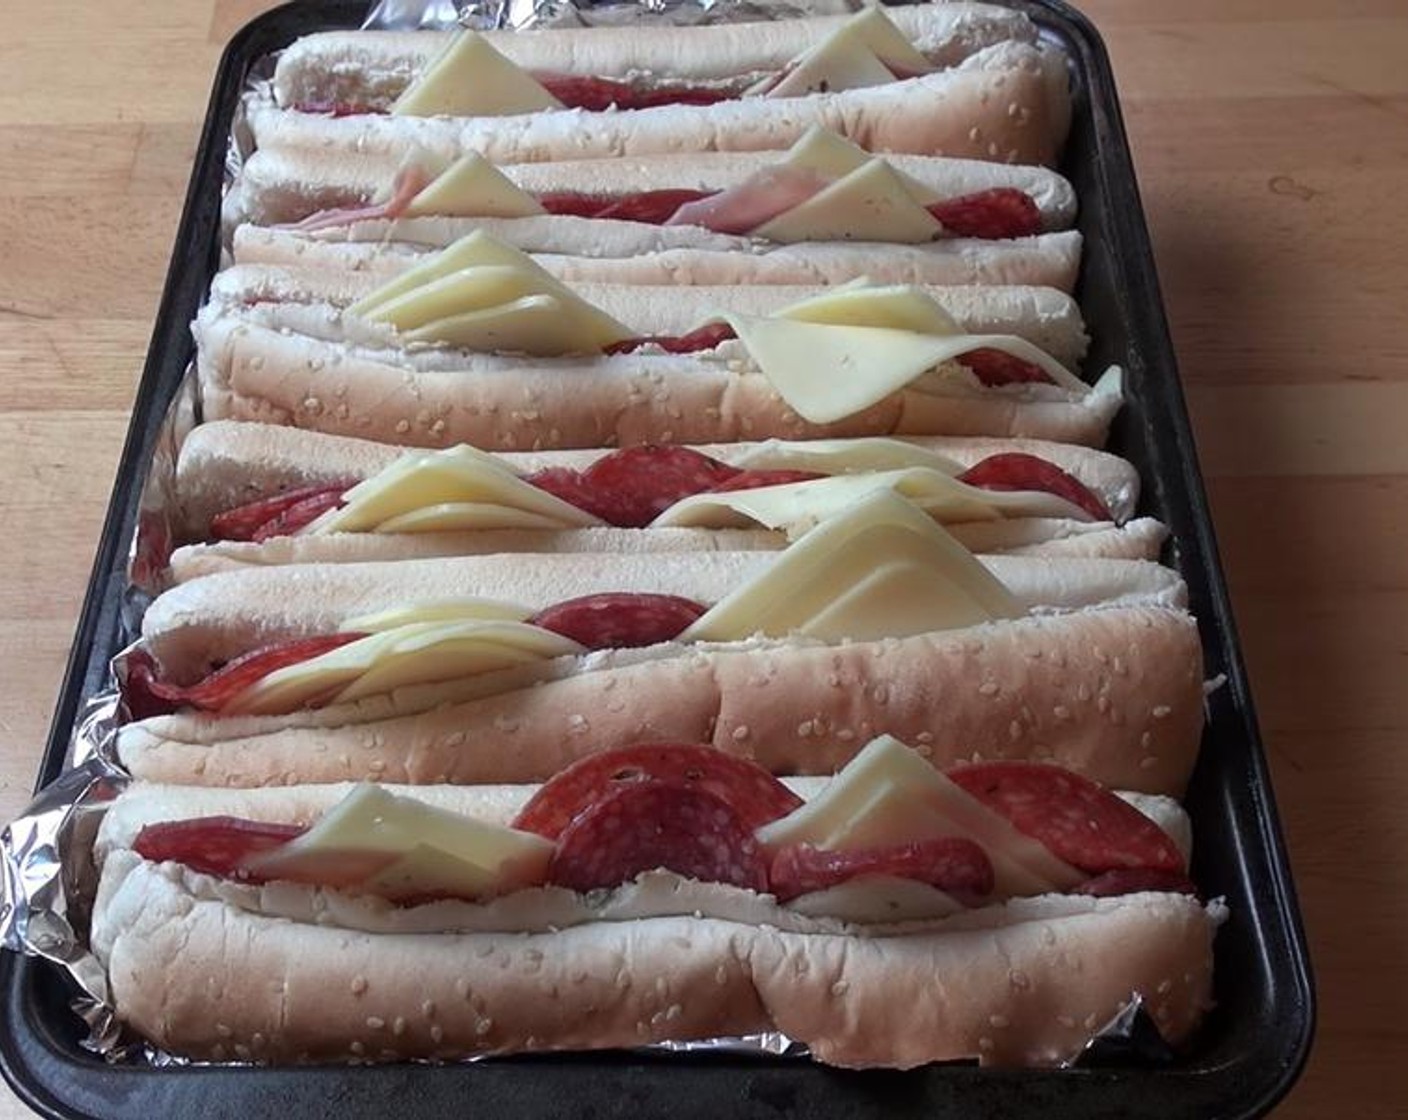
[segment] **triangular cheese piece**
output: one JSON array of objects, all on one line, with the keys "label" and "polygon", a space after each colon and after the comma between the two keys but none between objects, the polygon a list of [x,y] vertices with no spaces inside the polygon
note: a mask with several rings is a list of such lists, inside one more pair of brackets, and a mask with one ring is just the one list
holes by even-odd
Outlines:
[{"label": "triangular cheese piece", "polygon": [[858,13],[833,33],[800,56],[777,84],[766,91],[768,97],[796,97],[818,92],[833,92],[885,84],[894,81],[896,73],[908,75],[927,73],[932,67],[925,56],[914,47],[879,7],[870,7]]},{"label": "triangular cheese piece", "polygon": [[827,641],[874,640],[968,626],[1024,613],[1008,590],[952,537],[909,502],[887,491],[867,495],[793,544],[755,578],[720,601],[681,634],[683,641],[738,641],[757,634],[774,637],[797,634]]},{"label": "triangular cheese piece", "polygon": [[430,260],[387,283],[348,309],[371,321],[389,323],[406,341],[448,344],[479,351],[524,353],[542,356],[596,352],[611,344],[633,336],[633,331],[579,297],[522,252],[477,231],[446,248]]},{"label": "triangular cheese piece", "polygon": [[819,192],[752,231],[753,235],[782,243],[813,241],[858,240],[902,244],[921,244],[934,240],[943,232],[940,222],[913,198],[906,183],[885,160],[872,159]]},{"label": "triangular cheese piece", "polygon": [[[781,166],[811,171],[833,179],[839,179],[853,172],[875,157],[864,149],[841,136],[818,125],[812,125],[792,147],[782,161]],[[943,197],[917,179],[890,165],[914,201],[923,207]]]},{"label": "triangular cheese piece", "polygon": [[996,898],[1031,895],[1072,888],[1086,876],[1051,853],[1043,844],[1019,832],[1005,818],[982,805],[899,740],[885,734],[869,743],[821,792],[787,816],[758,829],[758,841],[768,849],[804,842],[825,850],[849,850],[892,845],[950,836],[965,837],[981,845],[994,866]]},{"label": "triangular cheese piece", "polygon": [[472,152],[463,155],[414,197],[404,213],[408,217],[428,216],[517,218],[543,214],[545,209],[535,199],[520,188],[480,154]]},{"label": "triangular cheese piece", "polygon": [[[493,455],[463,444],[440,451],[404,454],[381,471],[346,491],[343,507],[324,514],[308,527],[307,533],[428,531],[429,525],[415,515],[449,504],[472,504],[482,508],[474,528],[523,528],[526,514],[534,527],[570,527],[602,524],[599,519],[519,477]],[[497,522],[491,514],[494,507],[505,512]]]},{"label": "triangular cheese piece", "polygon": [[730,460],[738,468],[764,470],[785,469],[804,470],[833,475],[850,473],[925,467],[956,476],[965,468],[959,462],[923,446],[900,439],[881,437],[860,437],[848,439],[794,441],[770,439],[755,444]]},{"label": "triangular cheese piece", "polygon": [[912,285],[874,286],[863,278],[790,305],[774,313],[774,317],[811,323],[886,328],[939,336],[960,335],[962,331],[952,316],[925,291]]},{"label": "triangular cheese piece", "polygon": [[392,115],[425,117],[436,116],[501,116],[525,114],[547,109],[561,109],[563,105],[547,89],[492,46],[486,38],[471,29],[459,33],[398,98],[390,110]]}]

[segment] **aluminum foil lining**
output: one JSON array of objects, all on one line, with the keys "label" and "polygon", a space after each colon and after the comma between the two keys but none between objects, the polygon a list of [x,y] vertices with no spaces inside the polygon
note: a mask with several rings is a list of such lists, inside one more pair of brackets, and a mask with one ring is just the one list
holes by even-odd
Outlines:
[{"label": "aluminum foil lining", "polygon": [[[114,759],[114,735],[123,717],[118,690],[130,648],[112,658],[108,689],[88,700],[71,736],[64,770],[0,836],[0,947],[51,962],[71,982],[73,1010],[89,1027],[84,1047],[114,1062],[160,1067],[199,1064],[155,1048],[122,1027],[110,1002],[105,970],[88,948],[88,923],[98,878],[90,853],[103,811],[131,779]],[[848,0],[651,0],[578,7],[569,0],[486,0],[457,5],[446,0],[383,0],[372,7],[362,27],[372,29],[527,28],[545,26],[598,26],[653,22],[688,25],[846,12],[860,6]],[[130,546],[123,614],[126,632],[135,636],[146,604],[163,589],[167,562],[180,533],[174,482],[176,454],[184,437],[201,418],[193,363],[168,409],[143,488],[136,531]],[[1136,994],[1126,1008],[1095,1033],[1070,1066],[1148,1065],[1169,1062],[1173,1056]],[[804,1058],[808,1049],[776,1031],[749,1036],[660,1043],[644,1050]],[[225,186],[233,182],[252,143],[237,111],[227,151]],[[248,90],[255,91],[273,75],[272,56],[251,70]]]}]

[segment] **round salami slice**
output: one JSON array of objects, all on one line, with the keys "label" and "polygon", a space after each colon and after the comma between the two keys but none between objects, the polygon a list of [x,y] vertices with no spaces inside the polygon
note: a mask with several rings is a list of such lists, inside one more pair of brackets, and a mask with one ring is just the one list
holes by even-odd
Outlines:
[{"label": "round salami slice", "polygon": [[691,449],[674,446],[643,445],[614,451],[580,472],[569,468],[549,468],[526,477],[528,482],[618,527],[643,527],[678,500],[710,489],[737,474],[738,470]]},{"label": "round salami slice", "polygon": [[578,816],[562,831],[548,873],[548,882],[579,891],[619,886],[645,871],[663,869],[704,882],[724,883],[759,891],[766,889],[766,863],[752,832],[726,802],[708,791],[683,784],[651,781],[617,787]]},{"label": "round salami slice", "polygon": [[250,860],[278,849],[307,830],[301,825],[260,822],[226,816],[218,816],[150,824],[142,827],[132,847],[143,858],[153,862],[178,862],[197,871],[225,878],[236,878],[254,882],[263,881],[243,870]]},{"label": "round salami slice", "polygon": [[945,837],[898,845],[852,850],[821,850],[809,844],[795,844],[782,848],[774,855],[769,874],[770,890],[781,901],[828,888],[862,876],[888,876],[917,880],[947,893],[972,906],[993,892],[995,877],[989,857],[978,844],[966,838]]},{"label": "round salami slice", "polygon": [[529,619],[531,624],[569,638],[593,650],[643,647],[674,639],[707,609],[703,605],[684,597],[644,593],[606,592],[566,600],[548,608]]},{"label": "round salami slice", "polygon": [[1149,869],[1117,869],[1095,876],[1072,889],[1070,893],[1098,897],[1109,897],[1146,892],[1162,892],[1195,895],[1199,894],[1196,885],[1185,875],[1180,872],[1172,872]]},{"label": "round salami slice", "polygon": [[1051,463],[1035,455],[1014,452],[992,455],[982,460],[958,476],[959,481],[983,489],[1003,491],[1031,490],[1051,493],[1072,503],[1097,520],[1113,520],[1113,516],[1105,503],[1078,479]]},{"label": "round salami slice", "polygon": [[1091,780],[1054,765],[1025,762],[993,762],[964,766],[948,772],[948,777],[970,795],[1005,818],[1021,832],[1041,842],[1060,859],[1094,876],[1114,869],[1146,869],[1182,874],[1184,861],[1174,841],[1149,818]]},{"label": "round salami slice", "polygon": [[594,804],[619,788],[655,781],[706,791],[726,803],[750,832],[797,809],[803,800],[767,771],[751,761],[727,754],[711,746],[688,744],[642,744],[598,752],[581,759],[549,780],[526,804],[513,822],[513,827],[556,840],[573,820]]},{"label": "round salami slice", "polygon": [[929,211],[953,236],[989,239],[1003,239],[1035,235],[1041,232],[1041,216],[1039,208],[1031,197],[1020,189],[999,187],[939,201],[928,206]]}]

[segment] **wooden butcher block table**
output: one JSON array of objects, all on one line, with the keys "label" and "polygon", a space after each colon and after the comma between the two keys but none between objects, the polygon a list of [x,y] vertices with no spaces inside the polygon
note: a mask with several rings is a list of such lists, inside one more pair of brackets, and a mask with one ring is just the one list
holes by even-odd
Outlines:
[{"label": "wooden butcher block table", "polygon": [[[1408,1113],[1408,615],[1408,10],[1402,0],[1189,0],[1100,0],[1084,6],[1106,41],[1113,62],[1311,944],[1320,1002],[1317,1041],[1308,1067],[1278,1117],[1401,1116]],[[16,816],[29,797],[111,485],[214,72],[223,45],[246,20],[274,5],[256,0],[188,0],[170,5],[133,0],[6,4],[0,39],[0,566],[0,819]],[[0,1117],[27,1114],[8,1089],[0,1088]]]}]

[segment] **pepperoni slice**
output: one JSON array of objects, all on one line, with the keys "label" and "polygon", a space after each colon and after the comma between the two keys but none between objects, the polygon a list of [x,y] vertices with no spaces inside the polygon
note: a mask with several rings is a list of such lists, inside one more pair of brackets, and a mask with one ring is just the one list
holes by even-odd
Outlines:
[{"label": "pepperoni slice", "polygon": [[623,340],[606,346],[603,352],[607,354],[625,354],[652,345],[672,354],[694,353],[715,348],[723,342],[736,337],[733,328],[726,323],[711,323],[680,336],[642,336]]},{"label": "pepperoni slice", "polygon": [[988,387],[996,387],[1009,384],[1034,383],[1051,383],[1051,378],[1040,366],[992,348],[978,348],[960,355],[956,360],[970,370],[982,384]]},{"label": "pepperoni slice", "polygon": [[734,476],[739,470],[691,449],[675,446],[644,445],[613,451],[580,472],[565,468],[549,468],[526,477],[528,482],[618,527],[643,527],[680,499],[709,490]]},{"label": "pepperoni slice", "polygon": [[143,827],[134,841],[133,848],[143,858],[153,862],[177,861],[197,871],[226,878],[237,878],[253,882],[265,881],[244,871],[245,865],[254,858],[275,850],[306,831],[302,825],[259,822],[226,816],[215,816],[188,820],[149,824]]},{"label": "pepperoni slice", "polygon": [[173,706],[187,706],[209,711],[219,711],[235,696],[275,670],[311,659],[366,636],[358,632],[310,637],[261,648],[236,657],[192,686],[173,685],[157,678],[150,660],[130,662],[129,681],[134,674],[142,678],[136,686]]},{"label": "pepperoni slice", "polygon": [[[314,499],[326,500],[326,496],[334,494],[339,501],[352,482],[295,488],[241,505],[212,517],[210,528],[212,539],[234,541],[258,541],[280,533],[269,531],[269,526],[283,518],[296,508]],[[304,525],[289,519],[281,532],[286,534]],[[323,510],[319,509],[306,520],[310,521]]]},{"label": "pepperoni slice", "polygon": [[803,894],[822,890],[864,875],[885,875],[920,881],[952,895],[971,906],[992,892],[995,880],[993,867],[985,851],[971,839],[946,837],[899,845],[844,851],[818,849],[809,844],[792,844],[777,851],[770,869],[770,891],[784,902]]},{"label": "pepperoni slice", "polygon": [[1098,521],[1113,520],[1113,516],[1103,500],[1077,479],[1052,463],[1031,454],[1012,452],[988,456],[958,476],[959,481],[979,488],[1000,491],[1035,490],[1050,493],[1069,501]]},{"label": "pepperoni slice", "polygon": [[749,832],[786,815],[802,805],[802,799],[760,765],[709,746],[690,744],[642,744],[598,752],[584,757],[553,777],[532,797],[515,818],[512,827],[556,840],[573,820],[612,791],[627,785],[656,781],[703,790],[725,802]]},{"label": "pepperoni slice", "polygon": [[600,112],[614,107],[622,110],[647,108],[664,105],[708,105],[736,98],[730,89],[681,85],[675,86],[641,87],[600,77],[535,72],[532,77],[566,107]]},{"label": "pepperoni slice", "polygon": [[1176,873],[1183,872],[1183,857],[1171,838],[1142,813],[1092,781],[1055,765],[1023,762],[991,762],[960,767],[947,773],[951,780],[984,805],[1007,819],[1015,828],[1045,845],[1060,859],[1094,876],[1115,869],[1146,869]]},{"label": "pepperoni slice", "polygon": [[288,507],[258,528],[251,539],[256,542],[262,542],[277,537],[290,535],[304,528],[326,512],[342,505],[346,490],[341,487],[330,487],[316,494],[311,495]]},{"label": "pepperoni slice", "polygon": [[1197,887],[1188,877],[1180,872],[1172,872],[1147,869],[1119,869],[1101,873],[1072,889],[1069,893],[1099,897],[1109,897],[1150,891],[1197,895]]},{"label": "pepperoni slice", "polygon": [[801,470],[778,468],[780,469],[748,469],[710,488],[708,493],[720,493],[783,485],[820,479],[827,476],[821,473]]},{"label": "pepperoni slice", "polygon": [[687,189],[662,189],[614,196],[598,196],[569,192],[552,192],[536,196],[538,201],[550,214],[636,222],[662,226],[683,206],[709,198],[719,192]]},{"label": "pepperoni slice", "polygon": [[643,647],[674,639],[707,609],[703,605],[684,597],[645,593],[607,592],[578,597],[555,604],[529,619],[529,623],[571,639],[593,650]]},{"label": "pepperoni slice", "polygon": [[1035,235],[1041,231],[1041,213],[1032,197],[1019,189],[998,187],[936,202],[926,208],[952,235],[988,239],[1001,239]]},{"label": "pepperoni slice", "polygon": [[562,832],[548,872],[548,881],[578,891],[615,887],[651,869],[664,869],[699,881],[725,883],[758,891],[766,890],[766,863],[753,834],[727,802],[707,791],[683,784],[652,781],[619,786],[580,814]]}]

